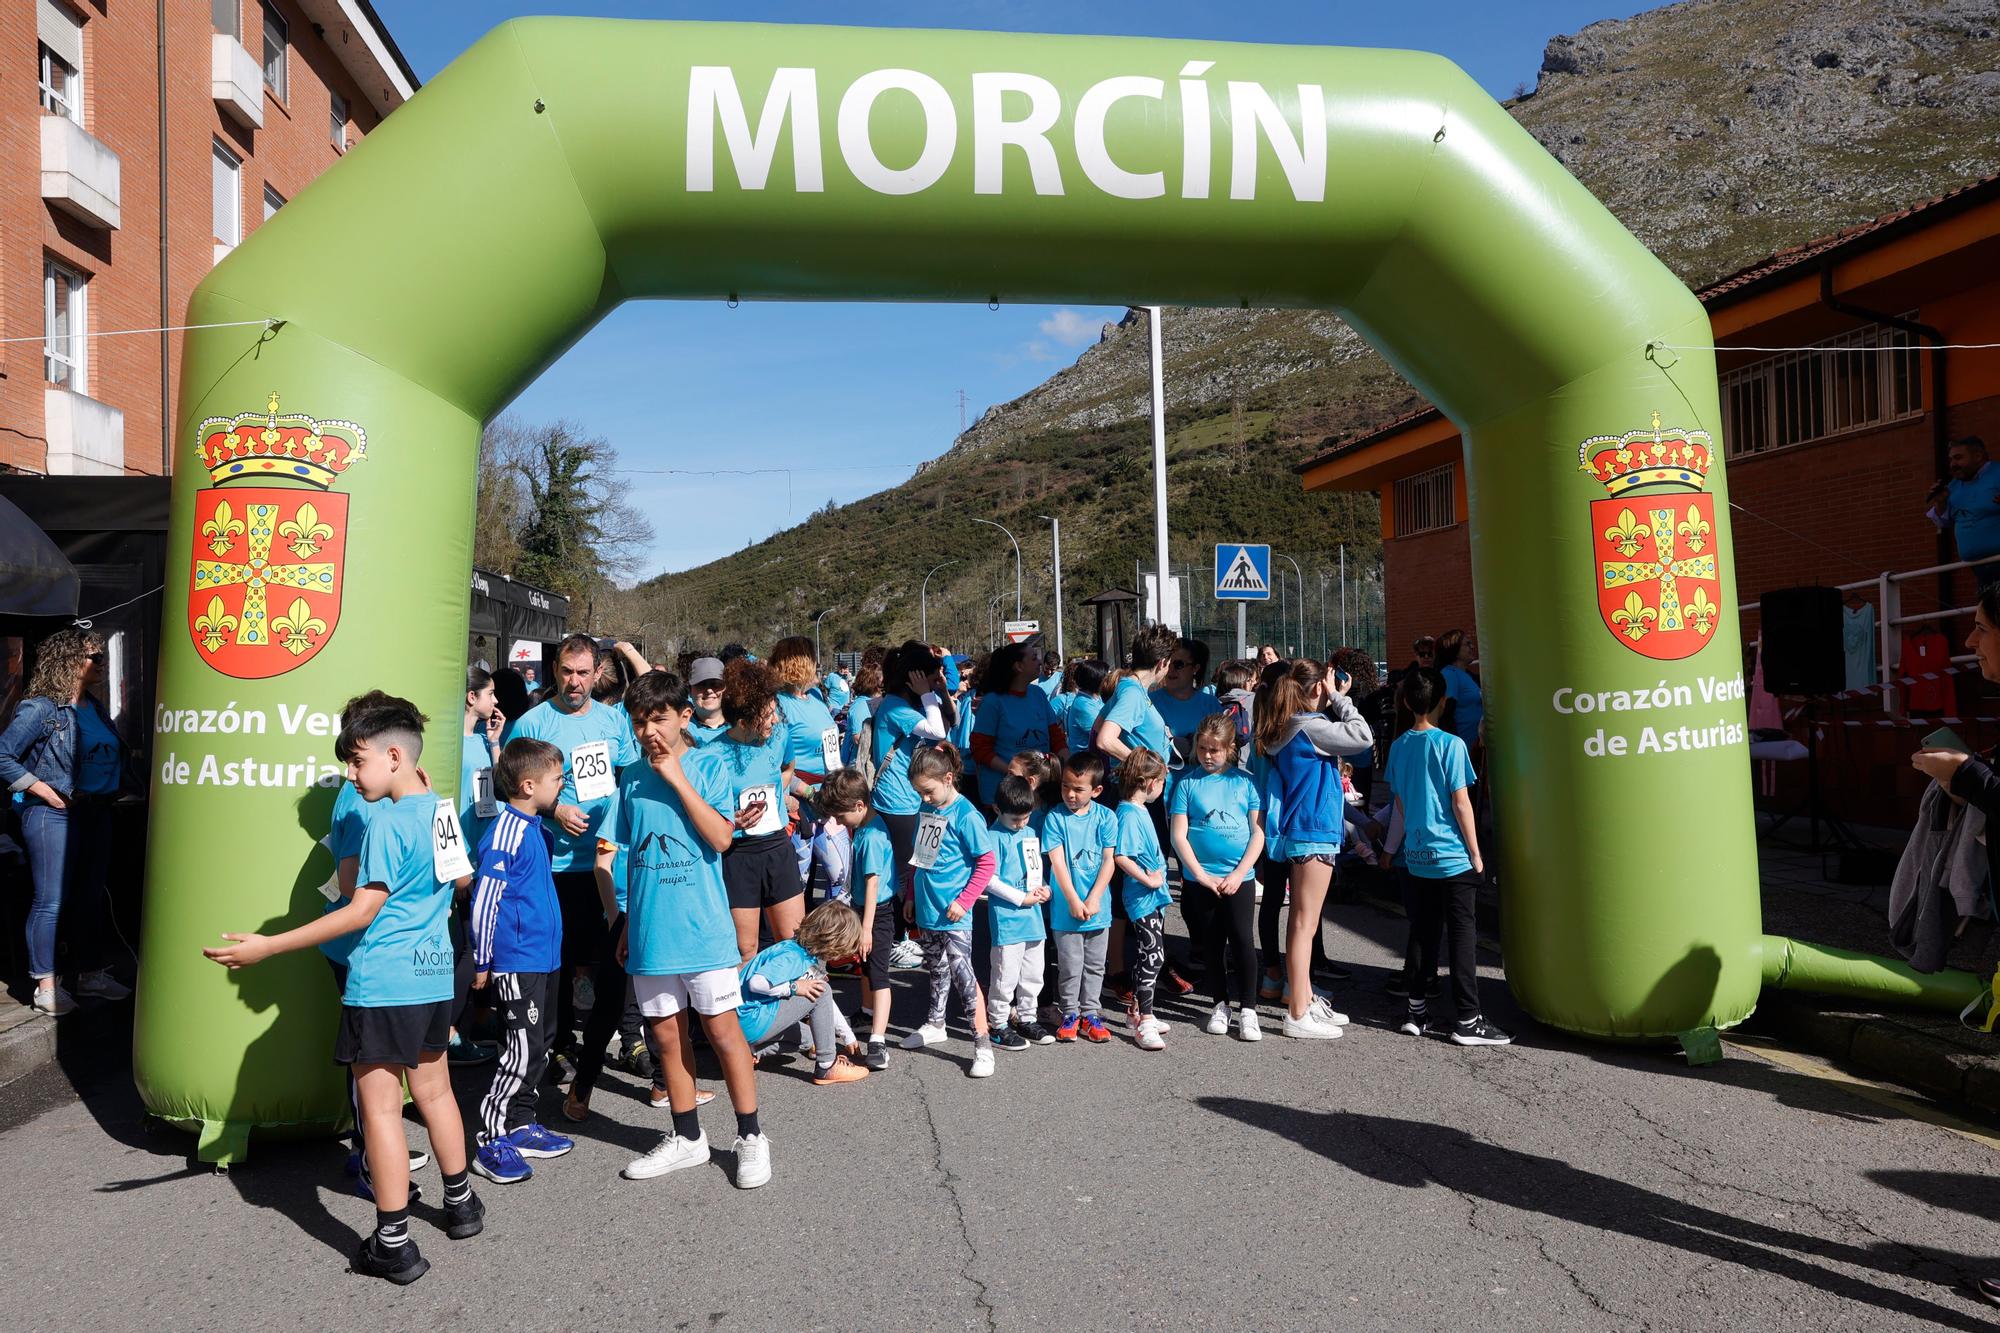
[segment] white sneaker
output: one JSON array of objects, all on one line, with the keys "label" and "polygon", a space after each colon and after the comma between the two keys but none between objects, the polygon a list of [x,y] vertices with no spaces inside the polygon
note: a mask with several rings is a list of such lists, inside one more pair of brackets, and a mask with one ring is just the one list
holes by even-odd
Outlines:
[{"label": "white sneaker", "polygon": [[909,1033],[901,1042],[902,1049],[915,1050],[942,1043],[948,1038],[947,1029],[942,1025],[925,1024]]},{"label": "white sneaker", "polygon": [[992,1076],[995,1071],[995,1061],[992,1049],[988,1047],[975,1050],[968,1076],[974,1078],[984,1078]]},{"label": "white sneaker", "polygon": [[1154,1051],[1165,1050],[1165,1043],[1161,1034],[1161,1026],[1156,1019],[1149,1018],[1141,1021],[1136,1034],[1137,1045],[1143,1050]]},{"label": "white sneaker", "polygon": [[898,941],[891,949],[889,962],[892,969],[907,970],[923,967],[924,963],[921,947],[911,940],[906,939]]},{"label": "white sneaker", "polygon": [[69,993],[58,984],[46,988],[38,987],[35,991],[31,1005],[36,1011],[53,1016],[61,1016],[72,1012],[76,1007],[75,1001]]},{"label": "white sneaker", "polygon": [[120,983],[108,971],[98,970],[82,974],[78,979],[77,994],[115,1001],[126,999],[132,994],[131,989]]},{"label": "white sneaker", "polygon": [[740,1189],[753,1189],[768,1183],[771,1178],[771,1157],[769,1136],[761,1134],[737,1137],[733,1145],[738,1160],[733,1183]]},{"label": "white sneaker", "polygon": [[1229,1027],[1229,1008],[1226,1001],[1216,1004],[1206,1025],[1205,1030],[1209,1035],[1226,1035]]},{"label": "white sneaker", "polygon": [[1241,1040],[1248,1042],[1262,1041],[1262,1033],[1258,1013],[1254,1008],[1246,1006],[1241,1010],[1239,1020],[1239,1036]]},{"label": "white sneaker", "polygon": [[650,1179],[676,1171],[705,1164],[709,1159],[709,1145],[704,1134],[690,1140],[671,1133],[663,1137],[653,1150],[627,1164],[620,1173],[627,1179],[638,1180]]},{"label": "white sneaker", "polygon": [[1310,1010],[1303,1016],[1296,1019],[1287,1014],[1283,1024],[1283,1034],[1291,1038],[1320,1040],[1337,1039],[1343,1035],[1342,1027],[1322,1020]]},{"label": "white sneaker", "polygon": [[1308,1013],[1323,1023],[1338,1027],[1343,1027],[1349,1024],[1349,1016],[1332,1008],[1323,996],[1316,996],[1309,1006]]}]

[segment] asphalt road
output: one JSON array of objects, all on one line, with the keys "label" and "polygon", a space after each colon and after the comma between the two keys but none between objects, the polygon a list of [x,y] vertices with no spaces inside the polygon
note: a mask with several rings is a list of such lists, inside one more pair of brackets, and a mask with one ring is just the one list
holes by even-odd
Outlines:
[{"label": "asphalt road", "polygon": [[[891,1070],[849,1087],[813,1088],[799,1060],[759,1074],[764,1123],[774,1142],[774,1182],[748,1194],[731,1188],[727,1098],[704,1110],[714,1165],[639,1184],[616,1173],[666,1127],[633,1081],[609,1072],[575,1152],[511,1188],[478,1182],[490,1209],[484,1236],[448,1243],[422,1205],[413,1231],[434,1266],[423,1282],[401,1290],[344,1271],[373,1210],[352,1194],[334,1143],[266,1147],[226,1175],[190,1165],[190,1138],[144,1120],[112,1018],[66,1042],[64,1065],[0,1090],[0,1151],[8,1301],[27,1327],[121,1329],[440,1327],[750,1329],[1814,1328],[1988,1327],[1988,1309],[1966,1292],[1967,1276],[2000,1269],[1989,1179],[1999,1164],[1987,1143],[1734,1047],[1721,1065],[1689,1071],[1675,1055],[1582,1046],[1520,1020],[1489,978],[1488,1012],[1522,1033],[1514,1048],[1469,1050],[1395,1034],[1396,1006],[1379,990],[1401,948],[1401,920],[1357,904],[1336,909],[1332,952],[1359,967],[1344,1003],[1356,1023],[1334,1044],[1207,1037],[1195,1007],[1176,1003],[1167,1052],[1146,1054],[1126,1041],[1003,1052],[993,1080],[964,1078],[970,1042],[896,1057]],[[476,1096],[484,1072],[471,1071],[459,1091]],[[917,1001],[900,993],[897,1033]],[[552,1092],[543,1118],[563,1128]],[[437,1174],[418,1175],[435,1202]]]}]

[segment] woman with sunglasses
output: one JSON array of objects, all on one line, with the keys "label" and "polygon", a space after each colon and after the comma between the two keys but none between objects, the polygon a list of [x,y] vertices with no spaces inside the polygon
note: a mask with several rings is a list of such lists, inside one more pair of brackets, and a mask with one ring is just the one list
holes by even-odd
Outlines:
[{"label": "woman with sunglasses", "polygon": [[55,957],[59,925],[78,976],[75,994],[111,1000],[125,999],[131,992],[105,970],[105,940],[110,931],[110,909],[106,884],[112,840],[110,809],[120,792],[126,750],[112,722],[91,691],[103,683],[106,652],[101,636],[78,628],[55,632],[40,645],[26,694],[0,739],[0,786],[22,796],[21,821],[34,886],[26,931],[29,971],[34,982],[33,1008],[57,1016],[75,1009],[74,999],[57,983]]}]

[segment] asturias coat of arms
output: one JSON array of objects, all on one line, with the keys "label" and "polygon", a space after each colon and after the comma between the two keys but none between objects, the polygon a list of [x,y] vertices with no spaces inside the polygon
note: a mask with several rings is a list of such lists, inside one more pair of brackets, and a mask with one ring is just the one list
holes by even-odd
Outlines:
[{"label": "asturias coat of arms", "polygon": [[1721,569],[1713,495],[1705,491],[1707,474],[1716,458],[1707,432],[1660,428],[1660,414],[1653,413],[1652,429],[1586,439],[1579,448],[1579,468],[1602,484],[1610,497],[1591,502],[1593,562],[1602,619],[1619,643],[1637,653],[1660,661],[1688,658],[1708,642],[1722,616],[1732,611],[1721,604]]}]

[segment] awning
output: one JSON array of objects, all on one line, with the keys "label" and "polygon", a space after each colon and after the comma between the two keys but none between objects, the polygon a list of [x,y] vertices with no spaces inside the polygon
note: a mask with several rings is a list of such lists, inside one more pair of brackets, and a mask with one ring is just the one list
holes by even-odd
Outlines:
[{"label": "awning", "polygon": [[50,538],[13,503],[0,496],[0,615],[41,616],[75,616],[79,610],[80,580],[74,567]]}]

